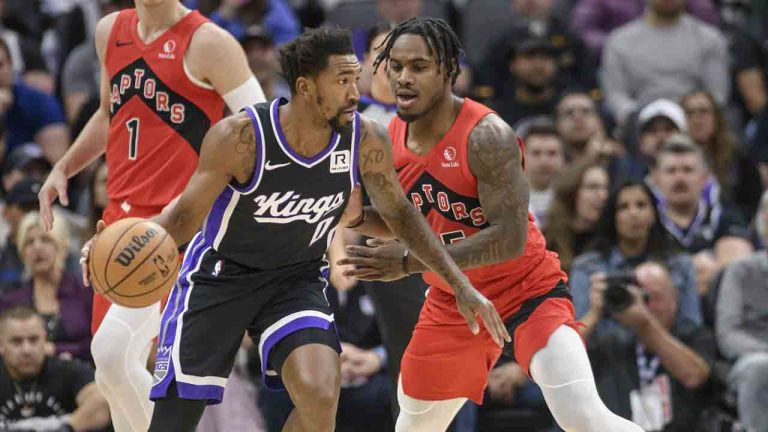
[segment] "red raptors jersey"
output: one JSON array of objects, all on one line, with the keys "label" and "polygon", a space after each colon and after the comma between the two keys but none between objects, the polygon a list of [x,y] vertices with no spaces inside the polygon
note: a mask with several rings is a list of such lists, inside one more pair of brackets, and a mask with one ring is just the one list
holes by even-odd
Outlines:
[{"label": "red raptors jersey", "polygon": [[184,58],[191,39],[198,27],[209,21],[196,11],[190,12],[152,43],[146,45],[137,34],[138,17],[135,9],[121,11],[116,19],[108,41],[105,60],[110,83],[110,124],[106,154],[109,173],[108,194],[111,200],[139,207],[162,207],[181,193],[196,167],[202,139],[209,128],[223,116],[224,102],[216,92],[193,83],[185,72]]},{"label": "red raptors jersey", "polygon": [[[489,226],[487,219],[478,199],[477,180],[470,170],[467,157],[469,135],[480,120],[493,111],[474,101],[465,99],[458,116],[446,135],[425,156],[419,156],[406,148],[407,124],[396,116],[388,126],[393,145],[394,165],[406,195],[427,219],[444,244],[457,242]],[[523,255],[518,258],[497,264],[464,271],[473,285],[487,296],[503,303],[513,303],[513,297],[532,297],[550,291],[560,279],[565,280],[565,275],[560,269],[560,264],[555,254],[546,250],[543,236],[533,222],[533,218],[529,213],[527,241]],[[434,273],[424,273],[426,283],[451,293],[451,287]],[[521,152],[523,144],[519,141]]]}]

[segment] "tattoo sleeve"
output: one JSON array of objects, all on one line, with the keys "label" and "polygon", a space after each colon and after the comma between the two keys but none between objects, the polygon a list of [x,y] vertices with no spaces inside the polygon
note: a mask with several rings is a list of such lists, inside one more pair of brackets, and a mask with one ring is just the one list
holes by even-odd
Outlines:
[{"label": "tattoo sleeve", "polygon": [[386,129],[378,123],[364,118],[360,154],[358,162],[362,178],[369,195],[379,214],[391,231],[430,269],[441,276],[457,292],[469,286],[468,280],[444,248],[421,213],[406,199],[393,167],[390,141]]},{"label": "tattoo sleeve", "polygon": [[255,143],[250,122],[242,113],[229,117],[221,121],[208,131],[202,144],[198,166],[176,203],[152,219],[163,226],[178,244],[184,244],[192,238],[202,224],[216,199],[233,178],[242,183],[248,181],[253,170],[255,161]]},{"label": "tattoo sleeve", "polygon": [[[522,156],[515,134],[509,126],[494,113],[485,117],[474,129],[469,138],[468,149],[468,160],[472,173],[477,177],[479,201],[491,226],[447,247],[450,254],[462,269],[466,269],[490,265],[514,258],[522,254],[527,239],[529,194],[528,185],[523,173],[521,160]],[[411,260],[408,267],[411,272],[419,272],[426,271],[426,267],[421,263]]]}]

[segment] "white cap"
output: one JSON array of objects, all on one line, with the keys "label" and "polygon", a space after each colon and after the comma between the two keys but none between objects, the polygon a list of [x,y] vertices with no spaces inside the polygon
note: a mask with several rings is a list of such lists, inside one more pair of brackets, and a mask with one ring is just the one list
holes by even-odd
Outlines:
[{"label": "white cap", "polygon": [[687,123],[684,111],[680,105],[668,99],[658,99],[646,105],[640,112],[638,119],[641,132],[647,123],[656,118],[661,117],[669,119],[682,133],[687,132]]}]

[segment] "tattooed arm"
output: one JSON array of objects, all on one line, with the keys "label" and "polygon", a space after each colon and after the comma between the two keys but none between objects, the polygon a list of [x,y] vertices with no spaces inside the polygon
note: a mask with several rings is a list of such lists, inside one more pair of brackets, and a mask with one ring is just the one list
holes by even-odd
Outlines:
[{"label": "tattooed arm", "polygon": [[[524,249],[527,238],[529,190],[528,185],[523,173],[521,160],[522,156],[514,133],[510,126],[495,114],[490,114],[477,124],[469,137],[468,150],[468,160],[471,171],[477,177],[478,193],[481,206],[489,222],[490,226],[458,242],[447,247],[451,256],[463,270],[497,263],[520,256]],[[427,271],[427,266],[413,259],[408,262],[408,271],[413,273]]]},{"label": "tattooed arm", "polygon": [[363,134],[360,145],[359,168],[365,186],[373,203],[382,219],[395,235],[409,247],[412,252],[433,271],[442,277],[454,290],[459,311],[468,322],[472,331],[477,334],[479,328],[475,320],[475,315],[479,314],[496,342],[501,346],[504,339],[509,340],[509,336],[497,312],[491,303],[475,289],[441,244],[422,215],[406,198],[393,167],[390,140],[386,129],[377,122],[363,118],[362,130]]},{"label": "tattooed arm", "polygon": [[223,119],[210,129],[203,140],[198,166],[175,204],[165,209],[162,214],[152,219],[165,228],[179,245],[188,242],[199,229],[218,196],[234,178],[240,183],[247,183],[253,172],[256,156],[256,149],[252,125],[246,113],[243,112]]}]

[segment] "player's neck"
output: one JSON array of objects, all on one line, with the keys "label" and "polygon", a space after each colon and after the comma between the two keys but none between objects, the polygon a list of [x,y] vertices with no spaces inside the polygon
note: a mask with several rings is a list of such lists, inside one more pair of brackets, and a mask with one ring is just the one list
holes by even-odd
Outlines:
[{"label": "player's neck", "polygon": [[278,120],[286,140],[285,144],[301,156],[308,157],[313,157],[326,148],[331,138],[333,131],[327,120],[318,118],[311,110],[305,109],[296,101],[292,101],[287,104],[280,106],[279,109]]},{"label": "player's neck", "polygon": [[449,97],[445,97],[439,102],[428,112],[416,120],[408,124],[408,141],[418,143],[419,149],[419,153],[424,154],[430,150],[435,145],[442,140],[456,120],[463,104],[464,100],[450,93]]},{"label": "player's neck", "polygon": [[149,44],[159,37],[164,32],[170,28],[185,16],[190,11],[178,1],[168,1],[157,5],[147,7],[137,2],[136,9],[138,17],[138,27],[137,29],[139,36],[145,44]]}]

